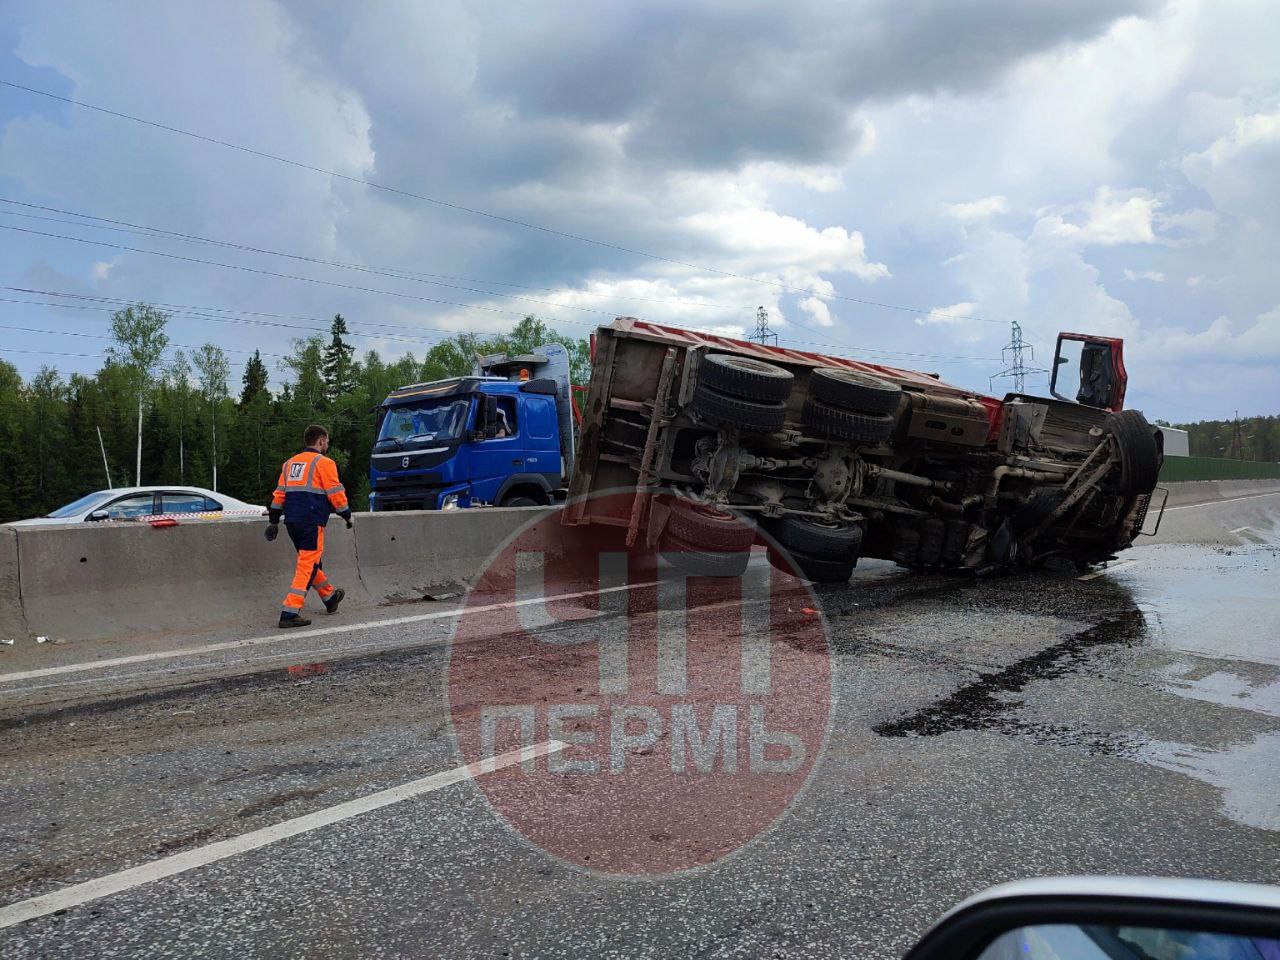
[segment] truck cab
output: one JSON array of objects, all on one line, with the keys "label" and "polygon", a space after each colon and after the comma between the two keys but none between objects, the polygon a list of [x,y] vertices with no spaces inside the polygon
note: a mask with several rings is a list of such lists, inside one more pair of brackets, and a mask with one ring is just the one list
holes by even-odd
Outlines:
[{"label": "truck cab", "polygon": [[[376,410],[376,436],[371,461],[370,509],[375,511],[466,508],[479,505],[526,506],[555,503],[563,497],[564,478],[572,459],[571,421],[563,415],[569,402],[567,354],[564,358],[563,376],[533,376],[544,372],[557,373],[545,351],[535,356],[482,358],[475,375],[406,386],[392,392]],[[566,439],[565,421],[571,426]]]}]

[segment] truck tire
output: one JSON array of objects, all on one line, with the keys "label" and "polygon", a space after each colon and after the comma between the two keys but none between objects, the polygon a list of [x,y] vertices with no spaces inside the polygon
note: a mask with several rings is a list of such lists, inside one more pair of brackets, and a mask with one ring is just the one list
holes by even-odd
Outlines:
[{"label": "truck tire", "polygon": [[812,398],[833,407],[873,414],[889,414],[896,411],[902,394],[900,386],[884,379],[849,369],[828,367],[815,369],[810,373],[809,392]]},{"label": "truck tire", "polygon": [[698,369],[698,383],[717,391],[746,399],[765,401],[785,401],[789,397],[794,379],[790,372],[780,367],[752,358],[729,354],[707,354],[702,359]]},{"label": "truck tire", "polygon": [[665,532],[660,545],[661,556],[674,567],[690,576],[738,578],[745,573],[751,554],[746,550],[720,552],[701,550],[696,545],[685,542]]},{"label": "truck tire", "polygon": [[891,559],[897,564],[910,567],[917,564],[921,537],[919,529],[911,526],[898,526],[895,531],[893,543],[891,550]]},{"label": "truck tire", "polygon": [[749,550],[755,539],[754,525],[733,514],[701,507],[682,501],[675,501],[663,533],[702,550],[735,552]]},{"label": "truck tire", "polygon": [[700,382],[695,388],[689,407],[705,420],[721,426],[756,432],[770,433],[781,429],[785,421],[786,408],[782,402],[774,401],[764,402],[745,400],[713,389]]},{"label": "truck tire", "polygon": [[777,568],[789,572],[796,570],[803,579],[817,583],[840,583],[849,581],[856,566],[856,559],[840,560],[817,558],[798,553],[791,553],[784,555],[770,548],[769,553],[770,562]]},{"label": "truck tire", "polygon": [[792,552],[812,558],[847,562],[856,558],[863,536],[862,526],[854,524],[830,524],[805,517],[783,515],[771,523],[769,529],[780,546]]},{"label": "truck tire", "polygon": [[880,443],[891,435],[895,426],[895,418],[889,414],[870,414],[841,409],[810,398],[805,402],[802,412],[802,422],[819,434],[828,438],[868,443]]},{"label": "truck tire", "polygon": [[537,506],[541,505],[538,501],[526,496],[516,496],[505,499],[500,505],[504,507],[518,507]]},{"label": "truck tire", "polygon": [[948,565],[956,565],[962,562],[968,542],[972,525],[968,521],[958,520],[948,520],[942,555],[943,562]]},{"label": "truck tire", "polygon": [[1143,415],[1135,410],[1123,410],[1108,415],[1103,425],[1103,430],[1115,438],[1120,455],[1119,490],[1124,495],[1146,494],[1151,492],[1156,485],[1162,463],[1162,459],[1153,429]]},{"label": "truck tire", "polygon": [[941,562],[946,531],[946,520],[934,517],[923,520],[921,524],[917,562],[924,565],[936,565]]}]

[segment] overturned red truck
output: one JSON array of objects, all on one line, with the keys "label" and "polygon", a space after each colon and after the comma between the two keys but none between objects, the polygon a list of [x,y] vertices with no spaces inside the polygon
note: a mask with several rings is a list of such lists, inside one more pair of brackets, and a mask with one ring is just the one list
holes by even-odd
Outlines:
[{"label": "overturned red truck", "polygon": [[[1004,566],[1041,564],[1053,556],[1079,564],[1098,562],[1129,546],[1143,528],[1162,462],[1162,436],[1138,411],[1122,409],[1127,377],[1119,339],[1064,333],[1059,336],[1048,398],[1014,393],[998,399],[944,383],[937,376],[873,363],[759,344],[622,317],[596,332],[591,379],[583,406],[579,448],[563,522],[625,526],[628,545],[641,540],[694,574],[740,576],[754,542],[766,541],[775,562],[790,562],[812,581],[848,580],[859,557],[886,558],[909,567],[986,571]],[[1058,394],[1058,374],[1075,348],[1080,378],[1073,398]],[[606,502],[596,494],[621,491],[628,509],[618,511],[616,495]]]}]

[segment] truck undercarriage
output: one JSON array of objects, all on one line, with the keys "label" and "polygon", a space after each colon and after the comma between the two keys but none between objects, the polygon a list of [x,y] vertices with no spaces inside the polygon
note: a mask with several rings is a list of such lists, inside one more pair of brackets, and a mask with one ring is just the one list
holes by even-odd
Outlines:
[{"label": "truck undercarriage", "polygon": [[[1101,561],[1130,545],[1142,528],[1161,464],[1160,436],[1137,411],[1106,409],[1060,399],[1013,395],[1000,400],[975,395],[915,372],[733,341],[623,319],[600,332],[584,424],[582,447],[565,522],[626,523],[629,543],[640,538],[692,572],[729,576],[745,567],[750,540],[766,542],[775,563],[792,565],[811,580],[846,580],[860,556],[890,559],[902,565],[982,571],[1006,565],[1039,564],[1055,556],[1079,564]],[[606,489],[634,489],[633,508],[625,518],[593,512],[588,495]]]}]

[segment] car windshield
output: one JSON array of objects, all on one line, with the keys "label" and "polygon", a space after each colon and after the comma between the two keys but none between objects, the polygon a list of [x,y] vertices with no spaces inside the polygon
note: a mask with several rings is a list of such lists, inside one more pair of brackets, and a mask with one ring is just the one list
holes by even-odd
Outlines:
[{"label": "car windshield", "polygon": [[48,517],[63,519],[77,516],[90,508],[97,502],[103,499],[111,491],[99,491],[87,495],[71,503],[57,509],[48,514]]},{"label": "car windshield", "polygon": [[390,408],[384,420],[377,440],[382,441],[397,440],[401,441],[418,440],[450,441],[458,439],[465,427],[470,400],[466,398],[453,398],[445,400],[434,400]]}]

